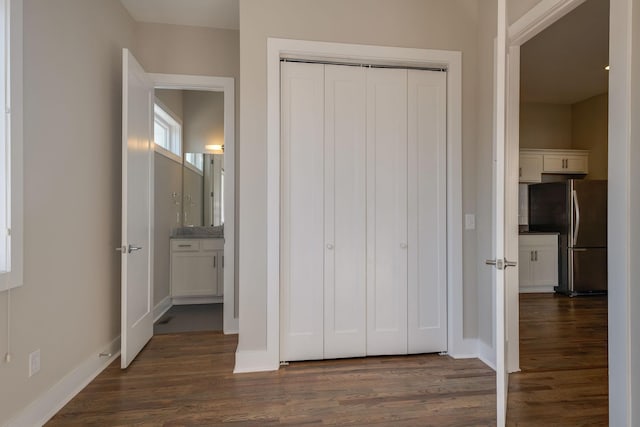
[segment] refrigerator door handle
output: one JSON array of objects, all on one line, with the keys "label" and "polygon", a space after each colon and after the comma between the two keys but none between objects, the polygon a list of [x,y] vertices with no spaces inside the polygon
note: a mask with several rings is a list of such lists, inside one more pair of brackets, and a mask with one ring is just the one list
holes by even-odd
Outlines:
[{"label": "refrigerator door handle", "polygon": [[577,242],[580,224],[580,211],[579,204],[577,196],[577,192],[574,190],[572,190],[572,195],[576,219],[575,220],[575,224],[573,232],[573,239],[572,246],[576,246]]}]

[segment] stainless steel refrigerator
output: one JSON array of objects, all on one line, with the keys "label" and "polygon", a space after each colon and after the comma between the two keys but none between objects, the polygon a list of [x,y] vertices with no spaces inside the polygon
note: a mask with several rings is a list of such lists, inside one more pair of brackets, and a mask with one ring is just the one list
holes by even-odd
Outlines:
[{"label": "stainless steel refrigerator", "polygon": [[603,293],[607,291],[607,180],[590,180],[570,179],[563,182],[552,182],[529,185],[529,231],[553,231],[559,233],[559,284],[556,288],[557,292],[572,295],[595,293]]}]

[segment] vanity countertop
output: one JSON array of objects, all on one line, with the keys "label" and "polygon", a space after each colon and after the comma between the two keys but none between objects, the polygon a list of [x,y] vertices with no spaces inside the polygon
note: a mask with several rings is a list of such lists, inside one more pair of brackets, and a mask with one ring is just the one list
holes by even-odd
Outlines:
[{"label": "vanity countertop", "polygon": [[173,239],[194,239],[213,238],[217,238],[221,239],[224,238],[224,232],[223,227],[216,227],[194,226],[189,226],[185,227],[180,227],[173,230],[170,237]]}]

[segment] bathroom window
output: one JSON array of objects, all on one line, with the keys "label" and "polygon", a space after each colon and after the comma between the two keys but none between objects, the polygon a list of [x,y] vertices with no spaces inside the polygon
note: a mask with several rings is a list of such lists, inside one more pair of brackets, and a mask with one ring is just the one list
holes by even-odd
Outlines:
[{"label": "bathroom window", "polygon": [[177,161],[181,162],[182,148],[182,125],[167,110],[157,103],[154,106],[154,142],[156,147],[156,151],[158,151]]},{"label": "bathroom window", "polygon": [[201,174],[203,173],[203,169],[204,157],[203,153],[185,153],[185,159],[186,163],[196,169],[196,171],[200,173]]},{"label": "bathroom window", "polygon": [[[21,45],[22,23],[13,17],[22,15],[22,1],[0,0],[0,169],[0,292],[5,290],[22,285],[23,243],[22,194],[23,190],[22,135],[22,112],[20,107],[22,96],[22,68]],[[10,5],[15,8],[12,11]],[[12,38],[13,33],[16,37]]]}]

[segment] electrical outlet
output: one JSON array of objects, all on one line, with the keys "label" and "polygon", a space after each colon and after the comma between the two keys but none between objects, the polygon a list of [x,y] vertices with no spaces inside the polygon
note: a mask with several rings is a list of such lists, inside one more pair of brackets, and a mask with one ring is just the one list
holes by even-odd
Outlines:
[{"label": "electrical outlet", "polygon": [[37,373],[40,369],[40,364],[41,358],[40,353],[40,349],[38,349],[33,352],[29,354],[29,377],[31,377]]}]

